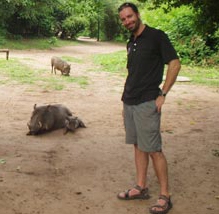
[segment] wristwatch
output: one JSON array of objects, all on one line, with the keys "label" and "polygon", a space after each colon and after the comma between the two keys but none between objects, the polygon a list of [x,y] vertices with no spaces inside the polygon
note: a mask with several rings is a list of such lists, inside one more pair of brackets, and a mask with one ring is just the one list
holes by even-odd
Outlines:
[{"label": "wristwatch", "polygon": [[163,91],[161,89],[159,92],[159,96],[162,96],[164,97],[168,94]]}]

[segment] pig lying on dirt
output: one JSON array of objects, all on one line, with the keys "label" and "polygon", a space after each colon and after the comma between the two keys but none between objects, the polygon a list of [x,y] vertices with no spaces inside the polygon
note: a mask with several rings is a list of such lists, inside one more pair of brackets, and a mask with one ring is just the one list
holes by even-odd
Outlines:
[{"label": "pig lying on dirt", "polygon": [[60,70],[62,75],[69,76],[70,70],[71,69],[70,64],[69,64],[61,59],[57,57],[56,58],[55,56],[51,58],[51,66],[52,68],[51,73],[53,73],[53,69],[54,67],[54,72],[56,75],[56,69],[59,70]]},{"label": "pig lying on dirt", "polygon": [[74,130],[80,127],[86,127],[84,123],[78,118],[72,115],[72,112],[66,107],[60,104],[51,105],[37,106],[35,103],[31,118],[28,124],[27,125],[30,131],[26,134],[29,135],[36,135],[62,128],[64,128],[64,134],[65,134],[69,131],[76,131]]}]

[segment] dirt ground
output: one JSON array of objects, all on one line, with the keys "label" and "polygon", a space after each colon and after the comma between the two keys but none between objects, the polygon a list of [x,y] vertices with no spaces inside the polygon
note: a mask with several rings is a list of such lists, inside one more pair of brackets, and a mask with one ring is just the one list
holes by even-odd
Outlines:
[{"label": "dirt ground", "polygon": [[[95,72],[91,70],[96,66],[91,63],[90,57],[95,54],[112,52],[124,49],[124,46],[101,42],[89,41],[76,46],[71,46],[44,51],[20,51],[10,50],[10,59],[18,58],[23,62],[37,69],[44,69],[49,71],[44,75],[50,75],[50,56],[68,56],[83,59],[85,63],[72,63],[71,76],[79,76],[83,75],[88,77],[89,85],[83,88],[76,84],[69,84],[63,91],[46,91],[41,88],[28,85],[9,84],[0,86],[0,97],[2,109],[0,113],[1,122],[0,155],[0,214],[111,214],[115,213],[126,214],[148,213],[148,207],[154,204],[159,193],[158,184],[150,162],[148,178],[151,199],[144,201],[119,201],[116,196],[118,192],[127,189],[135,184],[135,171],[132,146],[125,145],[124,132],[121,113],[122,105],[120,99],[123,88],[124,78],[103,72]],[[219,150],[219,89],[177,82],[167,97],[162,116],[162,126],[163,146],[169,165],[170,190],[174,206],[169,214],[214,214],[219,213],[219,157],[214,152]],[[84,121],[88,128],[80,128],[74,133],[63,134],[61,130],[38,136],[25,136],[28,130],[26,125],[35,104],[61,103],[65,105]],[[57,78],[61,77],[57,73]]]}]

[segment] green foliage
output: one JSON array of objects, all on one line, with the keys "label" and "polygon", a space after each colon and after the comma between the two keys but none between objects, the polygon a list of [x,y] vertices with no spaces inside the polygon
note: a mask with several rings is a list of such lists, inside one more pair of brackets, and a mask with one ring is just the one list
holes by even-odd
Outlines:
[{"label": "green foliage", "polygon": [[[69,38],[75,39],[79,34],[79,33],[83,31],[84,35],[94,37],[101,35],[102,39],[109,40],[113,40],[118,32],[117,13],[115,7],[115,3],[110,0],[86,0],[86,2],[83,0],[49,0],[45,1],[41,0],[18,0],[14,1],[4,0],[4,4],[0,1],[0,14],[4,14],[4,19],[0,21],[0,25],[7,30],[12,38],[16,35],[20,35],[24,37],[35,36],[59,36],[64,39]],[[7,11],[7,15],[5,15],[5,11]]]},{"label": "green foliage", "polygon": [[142,13],[142,19],[147,23],[152,26],[156,28],[161,29],[167,33],[178,53],[183,64],[200,64],[204,65],[208,64],[209,60],[212,56],[212,50],[206,45],[206,41],[202,37],[195,29],[195,22],[196,24],[194,11],[191,7],[185,6],[180,7],[171,9],[168,13],[165,13],[163,9],[159,8],[154,10],[150,10],[147,8],[144,9]]},{"label": "green foliage", "polygon": [[56,22],[54,26],[54,32],[62,38],[65,38],[69,36],[65,34],[72,34],[68,32],[75,31],[72,27],[76,26],[76,33],[74,33],[74,38],[82,29],[85,36],[97,36],[97,25],[98,9],[99,1],[93,0],[86,0],[86,5],[83,0],[67,0],[63,2],[54,9],[54,16],[56,20]]},{"label": "green foliage", "polygon": [[216,43],[215,48],[217,50],[219,50],[219,27],[214,33],[212,37],[216,42],[214,43]]},{"label": "green foliage", "polygon": [[78,34],[86,28],[84,27],[88,24],[86,19],[83,17],[79,17],[71,16],[64,20],[64,21],[62,25],[63,32],[61,37],[64,38],[70,38],[74,40],[75,40]]},{"label": "green foliage", "polygon": [[[114,1],[110,0],[48,0],[0,0],[0,47],[14,48],[6,39],[18,40],[16,48],[21,47],[21,43],[26,46],[23,42],[25,38],[38,37],[43,38],[48,36],[47,44],[39,48],[46,48],[51,46],[55,46],[59,43],[54,37],[69,38],[74,39],[80,35],[100,38],[100,40],[107,40],[126,41],[129,36],[129,32],[123,28],[119,22],[117,8],[124,0],[118,0]],[[206,1],[198,0],[138,0],[132,0],[132,2],[137,4],[141,10],[142,19],[150,25],[164,30],[169,36],[177,50],[183,63],[208,65],[218,63],[219,39],[219,9],[217,0],[210,0]],[[151,8],[158,8],[152,11]]]},{"label": "green foliage", "polygon": [[165,9],[166,12],[168,12],[173,8],[177,8],[183,5],[190,6],[194,9],[193,14],[195,18],[195,24],[193,28],[201,38],[205,40],[207,45],[211,48],[209,49],[215,50],[215,46],[217,45],[219,41],[214,38],[215,33],[219,28],[219,7],[218,0],[204,0],[206,1],[200,0],[170,0],[172,1],[166,0],[138,0],[141,2],[146,2],[146,4],[150,3],[153,7],[157,8],[161,7]]},{"label": "green foliage", "polygon": [[119,27],[118,19],[117,8],[114,3],[112,5],[112,2],[108,0],[107,0],[103,6],[103,18],[101,24],[102,22],[101,29],[102,30],[104,37],[105,35],[105,40],[109,41],[114,40],[119,31]]},{"label": "green foliage", "polygon": [[52,45],[55,45],[57,42],[58,41],[57,38],[53,36],[54,37],[49,38],[48,43]]},{"label": "green foliage", "polygon": [[52,21],[53,19],[52,14],[53,8],[56,4],[56,1],[49,0],[45,1],[39,0],[41,1],[35,0],[20,0],[12,1],[8,0],[4,0],[0,4],[0,14],[3,15],[0,26],[4,27],[10,33],[17,35],[27,36],[32,35],[36,35],[40,36],[41,35],[46,36],[51,35],[52,29]]},{"label": "green foliage", "polygon": [[5,46],[6,42],[6,41],[5,37],[4,37],[0,35],[0,47],[3,46]]}]

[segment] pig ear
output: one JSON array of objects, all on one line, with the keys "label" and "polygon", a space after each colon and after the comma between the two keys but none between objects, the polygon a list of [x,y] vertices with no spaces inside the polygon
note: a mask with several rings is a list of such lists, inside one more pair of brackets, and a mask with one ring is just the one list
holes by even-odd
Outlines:
[{"label": "pig ear", "polygon": [[47,105],[46,109],[49,110],[51,106],[52,105]]},{"label": "pig ear", "polygon": [[34,104],[34,111],[36,108],[37,104]]}]

